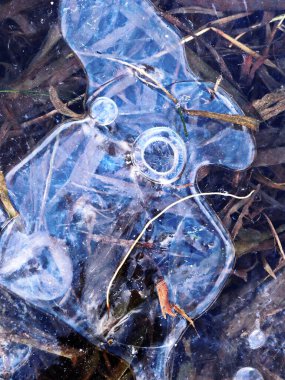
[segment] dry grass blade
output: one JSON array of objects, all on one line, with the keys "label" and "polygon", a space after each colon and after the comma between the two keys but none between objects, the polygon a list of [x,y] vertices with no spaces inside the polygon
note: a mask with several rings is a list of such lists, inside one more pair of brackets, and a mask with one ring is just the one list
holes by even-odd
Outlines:
[{"label": "dry grass blade", "polygon": [[263,213],[269,225],[276,242],[278,246],[280,253],[280,254],[284,261],[285,259],[285,255],[281,242],[274,226],[269,217],[264,213]]},{"label": "dry grass blade", "polygon": [[188,6],[186,7],[182,7],[170,10],[169,13],[172,14],[190,14],[192,13],[197,14],[195,13],[202,14],[206,14],[218,17],[223,17],[224,12],[217,12],[216,10],[209,8],[205,8],[197,6]]},{"label": "dry grass blade", "polygon": [[0,332],[0,343],[7,343],[7,341],[15,343],[27,345],[27,346],[36,348],[37,349],[43,351],[75,361],[76,359],[84,354],[84,352],[62,345],[58,345],[53,343],[48,342],[44,343],[37,340],[29,336],[20,335],[12,333]]},{"label": "dry grass blade", "polygon": [[[214,27],[209,28],[218,34],[246,53],[252,56],[257,59],[261,58],[262,56],[244,44],[229,35],[221,30]],[[265,59],[264,64],[265,64],[270,67],[274,68],[284,75],[285,75],[285,73],[279,68],[270,60],[269,59]]]},{"label": "dry grass blade", "polygon": [[69,109],[66,104],[61,101],[56,90],[53,86],[50,86],[49,90],[50,98],[51,101],[58,113],[60,113],[66,116],[72,117],[72,118],[76,119],[80,119],[84,118],[85,114],[78,114]]},{"label": "dry grass blade", "polygon": [[276,276],[274,272],[269,264],[266,259],[264,255],[262,257],[262,262],[264,270],[274,279],[276,279]]},{"label": "dry grass blade", "polygon": [[19,214],[15,209],[11,202],[11,201],[9,197],[8,190],[6,184],[5,178],[3,172],[0,171],[0,200],[2,203],[4,207],[4,208],[8,215],[10,219],[12,219],[18,216]]},{"label": "dry grass blade", "polygon": [[245,199],[251,197],[255,190],[252,190],[248,195],[244,196],[238,196],[234,194],[217,192],[211,192],[199,193],[191,194],[176,201],[172,203],[166,207],[154,217],[147,222],[141,232],[135,240],[131,246],[118,266],[108,285],[106,292],[106,305],[109,313],[110,307],[110,294],[111,288],[117,276],[135,247],[144,234],[151,224],[161,217],[165,213],[170,209],[179,204],[188,200],[195,198],[206,196],[211,196],[216,195],[230,197],[237,199]]},{"label": "dry grass blade", "polygon": [[257,172],[253,174],[253,178],[266,186],[270,188],[271,188],[283,191],[285,190],[285,183],[279,183],[275,182],[263,175],[259,172]]},{"label": "dry grass blade", "polygon": [[240,19],[246,17],[250,16],[253,13],[251,12],[242,12],[240,13],[239,13],[227,16],[228,17],[219,18],[221,19],[215,20],[210,22],[209,25],[213,26],[214,25],[223,25]]},{"label": "dry grass blade", "polygon": [[[235,38],[235,40],[239,40],[242,37],[246,35],[246,34],[263,27],[273,22],[281,20],[283,21],[285,15],[283,14],[273,18],[267,23],[262,22],[254,25],[249,26],[246,31],[239,33]],[[281,25],[278,25],[278,29],[281,30]],[[230,48],[232,45],[231,43]]]},{"label": "dry grass blade", "polygon": [[197,110],[187,110],[183,109],[184,112],[190,116],[202,117],[231,123],[236,125],[243,126],[244,126],[254,131],[257,131],[259,127],[260,121],[256,119],[251,117],[238,115],[224,114],[212,112]]},{"label": "dry grass blade", "polygon": [[[279,271],[285,267],[285,261],[283,260],[281,260],[275,269],[273,269],[274,274],[276,275]],[[266,281],[269,277],[272,277],[269,275],[265,277],[262,282]]]},{"label": "dry grass blade", "polygon": [[193,33],[192,35],[183,37],[181,40],[181,44],[185,44],[193,40],[197,37],[202,35],[207,32],[211,30],[211,28],[209,27],[205,27],[207,28],[204,28],[198,31]]},{"label": "dry grass blade", "polygon": [[243,225],[243,219],[247,216],[249,215],[249,209],[254,201],[256,194],[260,189],[260,185],[258,185],[257,189],[256,187],[256,192],[249,198],[245,200],[246,202],[242,209],[242,210],[234,227],[232,231],[232,238],[235,239],[238,233],[242,227]]},{"label": "dry grass blade", "polygon": [[211,26],[216,25],[223,25],[241,18],[246,17],[252,13],[248,12],[242,12],[244,13],[240,13],[232,15],[212,21],[208,23],[195,32],[190,36],[187,36],[181,39],[181,44],[184,44],[191,41],[195,39],[195,37],[198,37],[211,30]]},{"label": "dry grass blade", "polygon": [[[32,126],[32,125],[40,123],[60,113],[56,108],[55,110],[53,110],[44,114],[44,115],[38,117],[27,121],[21,124],[22,129],[23,128],[26,128]],[[85,94],[82,94],[68,102],[63,104],[67,107],[85,99]]]}]

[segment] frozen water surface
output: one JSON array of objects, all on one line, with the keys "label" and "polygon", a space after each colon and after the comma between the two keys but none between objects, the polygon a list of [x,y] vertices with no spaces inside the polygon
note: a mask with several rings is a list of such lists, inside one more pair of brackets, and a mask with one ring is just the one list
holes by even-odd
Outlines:
[{"label": "frozen water surface", "polygon": [[234,262],[234,251],[229,236],[212,210],[204,199],[188,200],[170,209],[149,228],[135,248],[116,279],[111,290],[111,309],[109,319],[106,307],[106,291],[110,280],[120,262],[148,220],[177,199],[199,192],[195,180],[198,169],[204,165],[218,164],[237,171],[250,166],[254,156],[254,143],[246,128],[233,128],[230,124],[203,118],[196,118],[181,114],[162,86],[175,98],[187,103],[187,108],[240,115],[241,110],[231,97],[221,89],[212,97],[213,84],[200,82],[187,65],[183,48],[179,43],[179,35],[159,17],[150,2],[139,0],[63,0],[61,4],[62,30],[67,42],[82,61],[89,78],[89,114],[84,120],[65,123],[58,128],[22,162],[6,175],[7,185],[13,202],[21,216],[8,225],[1,237],[1,253],[0,280],[2,284],[39,308],[57,316],[93,343],[127,360],[134,370],[137,379],[165,379],[170,377],[167,364],[175,343],[186,328],[186,321],[179,317],[163,319],[154,288],[157,281],[163,277],[168,284],[171,302],[179,304],[192,319],[199,316],[212,304],[225,284]]}]

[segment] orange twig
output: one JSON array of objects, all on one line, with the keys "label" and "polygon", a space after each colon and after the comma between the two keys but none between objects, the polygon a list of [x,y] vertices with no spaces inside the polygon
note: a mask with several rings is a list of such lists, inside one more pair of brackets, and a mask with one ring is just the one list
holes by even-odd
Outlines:
[{"label": "orange twig", "polygon": [[176,315],[172,310],[172,306],[169,301],[168,293],[168,287],[165,281],[164,280],[160,280],[156,285],[156,289],[158,294],[159,301],[162,313],[164,318],[166,319],[166,314],[171,315],[169,316],[175,317]]}]

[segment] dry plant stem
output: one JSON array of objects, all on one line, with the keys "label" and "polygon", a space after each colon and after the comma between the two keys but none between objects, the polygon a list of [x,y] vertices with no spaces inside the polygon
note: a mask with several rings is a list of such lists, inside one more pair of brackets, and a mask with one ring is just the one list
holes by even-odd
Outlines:
[{"label": "dry plant stem", "polygon": [[117,62],[125,66],[130,68],[139,74],[143,75],[144,76],[150,80],[150,82],[147,82],[149,85],[157,87],[168,96],[168,98],[172,100],[175,104],[178,104],[178,100],[161,84],[157,81],[144,69],[143,68],[130,63],[116,58],[110,57],[106,58],[111,61]]},{"label": "dry plant stem", "polygon": [[[235,83],[235,82],[230,71],[227,66],[223,58],[212,45],[205,41],[204,39],[200,38],[199,41],[210,53],[219,65],[220,66],[220,70],[224,77],[226,78],[237,87],[238,87],[237,83]],[[163,17],[172,24],[178,27],[178,29],[185,31],[188,35],[192,35],[192,30],[176,17],[176,16],[166,12],[164,14],[163,12]]]},{"label": "dry plant stem", "polygon": [[269,225],[273,235],[275,239],[279,249],[281,257],[285,260],[285,255],[281,242],[273,224],[268,216],[264,213],[263,213]]},{"label": "dry plant stem", "polygon": [[264,63],[267,58],[268,58],[270,49],[275,36],[277,31],[282,24],[284,20],[284,15],[279,22],[274,26],[272,31],[271,32],[267,41],[266,42],[266,46],[261,57],[262,58],[257,59],[252,66],[248,77],[248,83],[249,85],[252,81],[254,77],[256,72]]},{"label": "dry plant stem", "polygon": [[[213,27],[210,28],[210,29],[218,34],[222,37],[226,39],[234,45],[236,46],[250,55],[257,59],[262,58],[262,55],[261,55],[245,45],[235,39],[221,30]],[[264,62],[267,66],[277,69],[278,71],[284,75],[283,71],[278,68],[273,62],[268,59],[265,59]]]},{"label": "dry plant stem", "polygon": [[[273,18],[268,22],[261,22],[253,25],[249,27],[248,27],[246,31],[242,32],[235,37],[235,40],[237,40],[239,39],[248,33],[253,32],[251,31],[256,30],[276,21],[278,21],[284,19],[285,14],[282,14]],[[278,27],[281,31],[281,25],[278,25]],[[232,47],[232,44],[230,44],[229,47]]]},{"label": "dry plant stem", "polygon": [[243,225],[243,219],[247,216],[249,215],[249,209],[254,201],[256,194],[260,189],[260,185],[258,185],[256,189],[256,193],[251,197],[247,199],[238,218],[238,219],[233,228],[231,235],[232,235],[232,239],[235,239],[238,233],[242,227]]},{"label": "dry plant stem", "polygon": [[118,266],[108,285],[106,292],[106,305],[109,313],[110,307],[110,294],[111,288],[118,274],[123,266],[135,247],[146,231],[150,225],[162,216],[166,212],[170,209],[177,205],[190,199],[195,198],[206,196],[211,196],[216,195],[229,197],[237,199],[245,199],[250,197],[256,190],[252,190],[248,195],[244,196],[239,196],[232,194],[228,193],[216,192],[211,192],[199,193],[191,194],[176,201],[172,203],[165,208],[154,217],[147,222],[141,232],[136,239]]},{"label": "dry plant stem", "polygon": [[238,115],[223,114],[212,112],[196,110],[187,110],[183,109],[184,112],[190,116],[194,116],[208,118],[231,123],[241,126],[244,126],[254,131],[257,131],[260,123],[260,121],[251,117]]},{"label": "dry plant stem", "polygon": [[[251,12],[243,12],[237,14],[225,17],[208,23],[195,32],[194,32],[190,34],[192,35],[183,37],[180,42],[182,45],[193,40],[197,37],[198,37],[211,30],[211,26],[216,25],[222,25],[247,16],[251,14]],[[168,53],[172,50],[166,49],[168,50],[163,50],[156,54],[155,57],[158,58]],[[189,28],[185,27],[183,23],[176,19],[175,23],[179,23],[179,27],[189,33]],[[165,13],[163,13],[163,16],[169,21],[170,21],[169,17],[173,17],[172,14],[176,14],[171,12]],[[177,48],[175,44],[172,48],[173,49]]]},{"label": "dry plant stem", "polygon": [[[275,274],[279,272],[280,270],[284,268],[285,264],[285,261],[283,260],[281,260],[277,266],[277,267],[273,269],[273,273]],[[273,276],[267,275],[261,282],[262,283],[264,282],[269,278]]]},{"label": "dry plant stem", "polygon": [[75,360],[78,357],[82,355],[82,353],[75,349],[63,346],[53,344],[45,343],[40,342],[31,337],[21,336],[11,333],[0,333],[0,344],[5,343],[8,341],[29,346],[55,355],[67,358],[71,360]]},{"label": "dry plant stem", "polygon": [[[55,109],[43,115],[33,119],[27,121],[21,124],[21,125],[22,128],[26,128],[34,124],[42,122],[48,119],[49,118],[54,116],[60,112],[56,109]],[[66,103],[63,104],[67,107],[75,103],[84,99],[85,98],[85,94],[82,94],[77,97]]]},{"label": "dry plant stem", "polygon": [[50,99],[57,112],[63,114],[63,115],[71,117],[75,119],[81,119],[85,117],[87,115],[83,114],[78,114],[69,109],[66,105],[66,104],[61,101],[59,97],[56,89],[52,86],[51,85],[49,89]]},{"label": "dry plant stem", "polygon": [[208,23],[203,26],[196,32],[195,32],[190,36],[186,36],[181,39],[181,44],[184,44],[191,41],[197,37],[202,35],[210,30],[211,30],[211,26],[216,25],[223,25],[241,18],[246,17],[252,13],[250,12],[244,12],[233,15],[232,15],[212,21]]},{"label": "dry plant stem", "polygon": [[217,78],[216,82],[212,91],[212,96],[215,97],[219,87],[223,78],[222,75],[218,75],[220,76]]},{"label": "dry plant stem", "polygon": [[[221,30],[211,26],[203,29],[195,33],[192,34],[194,35],[184,37],[181,41],[181,44],[184,44],[193,40],[197,37],[200,36],[209,31],[213,31],[230,42],[233,45],[237,47],[248,54],[257,59],[261,58],[262,56],[244,44],[240,42],[236,39],[227,34]],[[277,67],[271,60],[267,59],[265,59],[264,64],[277,70],[284,75],[284,72]]]},{"label": "dry plant stem", "polygon": [[271,188],[283,191],[285,190],[285,183],[278,183],[273,181],[267,177],[263,175],[259,172],[257,172],[253,174],[253,178],[266,186],[270,188]]},{"label": "dry plant stem", "polygon": [[172,9],[168,12],[171,14],[187,14],[192,13],[197,14],[195,13],[202,14],[207,14],[218,17],[223,17],[223,12],[218,12],[213,9],[209,8],[204,8],[197,6],[184,6],[186,7],[175,8],[177,9]]},{"label": "dry plant stem", "polygon": [[267,94],[263,97],[260,99],[253,101],[253,105],[255,108],[259,113],[263,120],[268,120],[272,118],[285,111],[285,92],[283,88],[281,88],[273,92]]},{"label": "dry plant stem", "polygon": [[2,203],[4,207],[4,208],[8,215],[10,219],[12,219],[18,216],[19,214],[15,209],[10,200],[7,187],[6,184],[5,178],[3,172],[0,171],[0,200]]}]

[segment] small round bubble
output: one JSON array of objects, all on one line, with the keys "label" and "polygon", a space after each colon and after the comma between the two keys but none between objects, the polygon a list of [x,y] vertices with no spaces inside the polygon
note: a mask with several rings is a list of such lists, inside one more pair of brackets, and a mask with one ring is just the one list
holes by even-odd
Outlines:
[{"label": "small round bubble", "polygon": [[257,349],[261,347],[265,344],[266,340],[266,337],[262,330],[258,329],[255,329],[248,337],[248,342],[251,349]]},{"label": "small round bubble", "polygon": [[257,369],[250,367],[246,367],[239,369],[235,375],[234,374],[233,380],[264,380],[263,376],[261,374]]},{"label": "small round bubble", "polygon": [[116,119],[118,115],[118,108],[115,102],[111,99],[107,97],[99,97],[92,102],[90,109],[90,117],[95,120],[98,124],[103,126],[112,124]]}]

